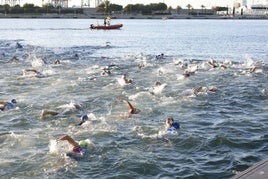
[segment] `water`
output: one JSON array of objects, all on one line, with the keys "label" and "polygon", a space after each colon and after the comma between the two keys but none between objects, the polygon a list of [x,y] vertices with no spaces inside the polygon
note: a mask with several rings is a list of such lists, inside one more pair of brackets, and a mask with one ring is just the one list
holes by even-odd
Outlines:
[{"label": "water", "polygon": [[[237,171],[241,171],[261,160],[267,158],[268,126],[267,89],[268,25],[267,21],[257,20],[131,20],[113,20],[112,23],[124,23],[122,30],[106,31],[93,31],[88,28],[91,23],[96,23],[96,20],[74,19],[1,19],[0,36],[0,85],[1,101],[16,98],[18,103],[16,108],[8,111],[0,111],[0,146],[1,150],[0,173],[1,178],[86,178],[90,177],[107,178],[230,178]],[[86,139],[91,142],[88,152],[84,157],[68,158],[69,145],[64,142],[56,143],[55,140],[66,133],[78,141]],[[43,109],[62,111],[58,107],[63,105],[67,106],[72,102],[79,103],[83,108],[61,115],[40,120],[40,114]],[[165,120],[166,116],[171,116],[183,126],[177,134],[165,135]],[[215,86],[219,90],[215,93],[188,96],[187,91],[199,86]],[[126,104],[118,102],[117,98],[127,99],[136,107],[140,109],[141,113],[126,117]],[[197,67],[196,73],[188,78],[183,78],[184,71],[177,63],[186,60],[192,69]],[[46,77],[40,78],[22,76],[23,69],[36,69]],[[152,95],[149,91],[157,80],[167,85],[162,92]],[[212,58],[226,64],[229,68],[208,68],[207,61]],[[131,85],[120,86],[118,80],[124,72],[134,81]],[[83,114],[90,114],[90,120],[81,126],[76,126]],[[262,63],[262,68],[252,73],[248,72],[257,63]],[[110,64],[110,75],[101,75],[102,69]],[[154,56],[164,53],[164,59],[156,60]],[[15,48],[18,41],[24,48]],[[60,60],[61,64],[54,64],[54,60]],[[15,56],[17,60],[10,60]]]}]

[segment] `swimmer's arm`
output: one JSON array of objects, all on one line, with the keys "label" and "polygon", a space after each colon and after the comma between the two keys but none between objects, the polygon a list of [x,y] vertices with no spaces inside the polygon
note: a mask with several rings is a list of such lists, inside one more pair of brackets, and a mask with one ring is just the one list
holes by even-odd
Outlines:
[{"label": "swimmer's arm", "polygon": [[129,101],[122,99],[121,100],[120,98],[116,100],[119,102],[123,102],[127,104],[129,114],[134,114],[138,112],[136,110]]},{"label": "swimmer's arm", "polygon": [[38,73],[38,71],[34,69],[25,69],[26,72],[31,72]]},{"label": "swimmer's arm", "polygon": [[132,114],[134,114],[136,110],[135,109],[131,104],[131,103],[125,100],[123,101],[127,104],[129,113]]},{"label": "swimmer's arm", "polygon": [[74,104],[74,105],[76,109],[80,109],[81,107],[81,105],[79,104]]},{"label": "swimmer's arm", "polygon": [[69,144],[73,146],[73,148],[76,148],[81,146],[76,142],[75,141],[75,140],[70,137],[71,136],[65,135],[61,137],[57,140],[65,141],[64,140],[68,141]]},{"label": "swimmer's arm", "polygon": [[50,115],[54,116],[59,114],[60,113],[55,111],[49,110],[42,110],[41,115],[40,114],[41,118],[42,118],[48,115]]},{"label": "swimmer's arm", "polygon": [[5,107],[7,102],[0,102],[0,110],[4,110]]},{"label": "swimmer's arm", "polygon": [[0,110],[3,111],[5,107],[6,106],[0,106]]},{"label": "swimmer's arm", "polygon": [[120,100],[123,102],[127,104],[128,110],[130,114],[133,114],[135,112],[135,108],[133,107],[129,101],[125,100]]},{"label": "swimmer's arm", "polygon": [[197,95],[198,95],[198,92],[200,92],[202,88],[202,86],[199,87],[194,89],[194,94]]},{"label": "swimmer's arm", "polygon": [[7,102],[2,102],[4,101],[0,102],[0,106],[5,106]]}]

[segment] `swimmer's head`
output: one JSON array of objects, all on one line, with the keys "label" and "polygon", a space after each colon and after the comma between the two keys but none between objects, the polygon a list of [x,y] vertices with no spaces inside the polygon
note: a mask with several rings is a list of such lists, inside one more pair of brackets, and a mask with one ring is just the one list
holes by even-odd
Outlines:
[{"label": "swimmer's head", "polygon": [[87,119],[88,121],[88,116],[87,115],[83,115],[81,118],[81,119],[84,123]]},{"label": "swimmer's head", "polygon": [[83,140],[79,142],[80,147],[83,148],[87,148],[87,142]]},{"label": "swimmer's head", "polygon": [[81,118],[81,122],[77,125],[81,125],[85,122],[86,122],[87,119],[88,121],[88,116],[87,115],[83,115]]},{"label": "swimmer's head", "polygon": [[166,120],[166,124],[172,124],[174,121],[175,120],[171,117],[168,117]]},{"label": "swimmer's head", "polygon": [[211,63],[215,63],[215,60],[214,59],[210,59],[209,62]]},{"label": "swimmer's head", "polygon": [[158,80],[156,83],[155,81],[155,86],[160,86],[161,84]]},{"label": "swimmer's head", "polygon": [[218,89],[214,86],[210,86],[209,85],[208,90],[212,92],[216,92],[217,90]]},{"label": "swimmer's head", "polygon": [[16,104],[17,103],[16,99],[12,99],[11,102],[12,103]]}]

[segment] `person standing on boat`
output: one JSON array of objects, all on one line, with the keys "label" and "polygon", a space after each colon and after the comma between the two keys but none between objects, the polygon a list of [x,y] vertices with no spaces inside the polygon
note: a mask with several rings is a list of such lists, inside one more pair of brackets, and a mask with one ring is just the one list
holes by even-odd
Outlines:
[{"label": "person standing on boat", "polygon": [[104,18],[104,25],[105,27],[107,23],[106,22],[106,18]]},{"label": "person standing on boat", "polygon": [[110,16],[107,16],[106,20],[107,26],[110,26],[110,22],[111,20]]}]

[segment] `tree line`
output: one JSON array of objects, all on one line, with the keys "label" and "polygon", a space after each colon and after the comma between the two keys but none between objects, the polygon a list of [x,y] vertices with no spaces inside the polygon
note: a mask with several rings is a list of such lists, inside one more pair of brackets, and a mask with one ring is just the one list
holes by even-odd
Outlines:
[{"label": "tree line", "polygon": [[46,4],[41,7],[26,3],[21,7],[20,5],[16,5],[12,7],[8,4],[2,5],[0,5],[0,13],[5,14],[39,14],[50,13],[65,14],[72,13],[83,14],[83,9],[81,8],[63,8],[60,6],[58,6],[56,7],[51,4]]},{"label": "tree line", "polygon": [[[140,4],[129,4],[123,8],[123,6],[115,4],[111,4],[109,0],[105,0],[105,1],[101,3],[98,7],[98,12],[102,12],[105,14],[110,14],[114,12],[134,13],[139,13],[144,15],[148,15],[153,13],[154,11],[154,14],[166,14],[170,12],[172,8],[173,7],[166,7],[168,6],[164,3],[152,3],[148,5]],[[212,10],[216,12],[221,11],[226,11],[228,14],[228,8],[226,7],[221,7],[217,6],[212,8]],[[186,8],[189,10],[193,10],[193,8],[191,4],[187,4]],[[176,11],[178,12],[183,8],[179,6],[177,6]],[[202,10],[206,8],[204,5],[200,5]]]},{"label": "tree line", "polygon": [[123,6],[115,4],[111,4],[110,1],[106,0],[99,5],[97,10],[98,12],[102,12],[106,14],[110,14],[114,12],[134,13],[140,13],[145,15],[147,14],[151,14],[156,11],[162,12],[167,10],[167,5],[164,3],[152,3],[148,5],[140,4],[129,4],[123,8]]},{"label": "tree line", "polygon": [[[97,12],[102,13],[108,15],[108,14],[117,13],[133,13],[138,14],[149,15],[153,13],[156,14],[169,14],[172,8],[167,6],[165,3],[152,3],[147,5],[141,4],[129,4],[123,8],[123,6],[115,4],[111,4],[109,0],[104,0],[97,8]],[[11,6],[7,4],[3,5],[0,5],[0,13],[5,14],[37,14],[52,13],[65,14],[70,13],[83,14],[83,8],[62,8],[60,5],[56,6],[56,7],[49,3],[45,4],[41,7],[26,3],[21,7],[20,5],[16,5],[12,7]],[[215,7],[211,10],[218,11],[228,11],[228,7]],[[193,9],[191,5],[189,4],[185,7],[189,10]],[[182,8],[178,5],[176,9],[178,13]],[[206,7],[202,5],[201,8],[203,9]]]}]

